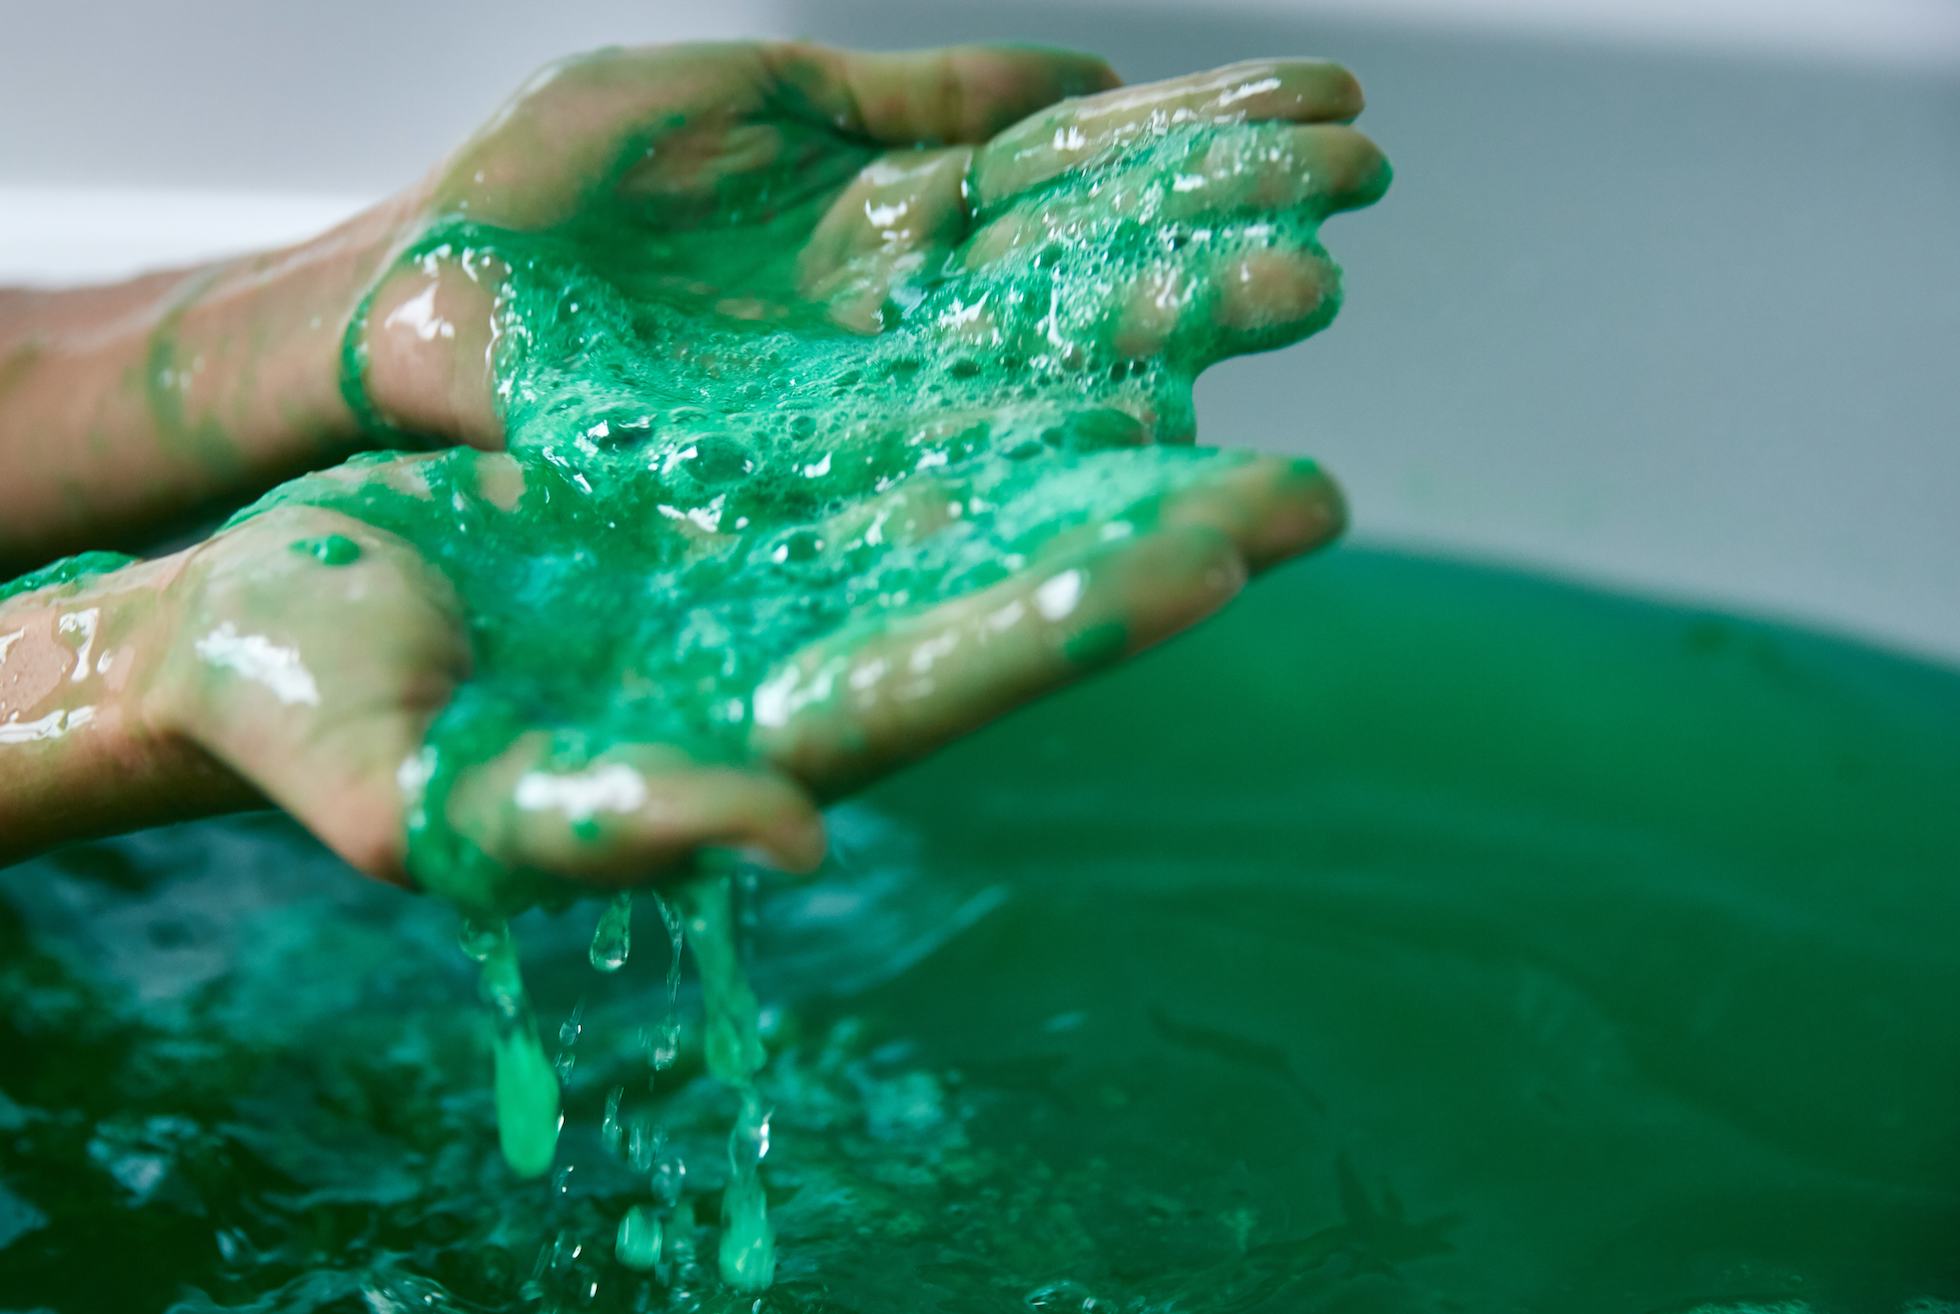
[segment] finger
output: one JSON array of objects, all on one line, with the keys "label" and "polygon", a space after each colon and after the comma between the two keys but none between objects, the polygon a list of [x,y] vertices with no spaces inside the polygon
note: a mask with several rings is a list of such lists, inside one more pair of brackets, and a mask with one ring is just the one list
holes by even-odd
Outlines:
[{"label": "finger", "polygon": [[1147,647],[1214,611],[1240,589],[1247,571],[1231,540],[1207,526],[1189,524],[1079,549],[1034,570],[898,623],[883,622],[822,640],[790,659],[755,692],[751,744],[761,755],[820,794],[831,794],[928,751],[1048,691]]},{"label": "finger", "polygon": [[927,474],[908,477],[883,493],[850,505],[829,518],[822,541],[849,549],[860,545],[873,550],[913,546],[954,524],[963,516],[968,493],[965,484]]},{"label": "finger", "polygon": [[1253,574],[1336,539],[1346,526],[1345,502],[1336,483],[1313,461],[1301,458],[1259,456],[1232,463],[1215,461],[1215,473],[1166,497],[1156,524],[1165,529],[1207,529],[1230,541]]},{"label": "finger", "polygon": [[[1160,161],[1153,168],[1116,169],[1100,181],[1094,201],[1045,195],[1040,206],[1013,204],[988,220],[962,246],[965,266],[990,278],[1075,247],[1100,270],[1127,264],[1133,271],[1127,294],[1105,295],[1119,353],[1132,358],[1159,351],[1194,307],[1222,303],[1222,323],[1228,327],[1299,327],[1231,343],[1225,355],[1278,344],[1325,326],[1338,304],[1338,272],[1313,238],[1313,220],[1379,199],[1391,174],[1380,151],[1364,135],[1341,125],[1269,126],[1221,135],[1194,148],[1188,159]],[[1122,242],[1102,235],[1086,244],[1080,231],[1101,232],[1111,217],[1177,235],[1177,241]]]},{"label": "finger", "polygon": [[925,251],[952,246],[963,234],[967,223],[965,180],[972,149],[956,148],[891,153],[866,166],[833,203],[815,227],[798,260],[799,282],[807,296],[829,303],[833,320],[860,332],[875,332],[882,326],[884,305],[894,283],[922,267]]},{"label": "finger", "polygon": [[884,491],[851,502],[825,520],[814,538],[824,549],[843,554],[913,547],[990,508],[969,479],[943,474],[942,467],[962,465],[982,447],[1016,464],[1058,454],[1080,455],[1143,446],[1151,435],[1138,417],[1114,407],[1090,405],[1061,410],[1051,400],[1035,403],[1004,403],[980,410],[950,412],[923,425],[902,430],[889,443],[865,443],[876,459],[867,468]]},{"label": "finger", "polygon": [[1318,249],[1240,244],[1223,250],[1198,252],[1192,257],[1161,261],[1142,268],[1129,288],[1106,306],[1103,333],[1119,359],[1142,360],[1168,355],[1201,368],[1222,358],[1286,345],[1323,328],[1337,313],[1340,302],[1338,268]]},{"label": "finger", "polygon": [[825,853],[822,821],[810,800],[790,782],[768,771],[700,763],[673,749],[643,745],[620,745],[574,767],[553,763],[549,736],[540,732],[524,736],[503,753],[458,781],[448,798],[448,821],[455,831],[498,865],[605,886],[640,884],[679,865],[705,846],[746,851],[779,870],[801,872],[813,869]]},{"label": "finger", "polygon": [[1323,329],[1337,315],[1341,302],[1339,268],[1317,247],[1302,248],[1277,246],[1244,248],[1216,253],[1202,275],[1213,292],[1206,305],[1191,312],[1200,322],[1183,326],[1193,340],[1192,350],[1206,361],[1284,346]]},{"label": "finger", "polygon": [[1364,207],[1380,199],[1393,175],[1381,150],[1366,135],[1344,124],[1312,124],[1222,135],[1210,141],[1178,175],[1163,198],[1162,213],[1168,218],[1185,222],[1251,212],[1306,210],[1318,216]]},{"label": "finger", "polygon": [[780,88],[802,100],[811,111],[842,132],[890,143],[982,142],[1010,124],[1058,100],[1116,87],[1119,79],[1102,59],[1087,54],[1028,46],[967,45],[908,52],[858,52],[799,42],[762,47],[764,63]]},{"label": "finger", "polygon": [[1180,124],[1273,121],[1301,123],[1342,123],[1360,114],[1363,102],[1358,83],[1345,68],[1321,60],[1252,61],[1157,83],[1118,88],[1038,112],[992,139],[975,159],[974,180],[977,201],[984,206],[1053,177],[1124,142]]}]

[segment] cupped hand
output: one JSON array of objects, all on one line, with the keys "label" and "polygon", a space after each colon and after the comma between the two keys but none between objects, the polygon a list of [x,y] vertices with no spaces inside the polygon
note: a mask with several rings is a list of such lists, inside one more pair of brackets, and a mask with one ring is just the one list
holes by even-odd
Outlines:
[{"label": "cupped hand", "polygon": [[1337,273],[1317,241],[1322,219],[1379,196],[1388,172],[1377,150],[1345,123],[1361,105],[1345,71],[1309,61],[1258,63],[1126,90],[1085,58],[1019,50],[866,57],[802,46],[611,52],[552,70],[459,154],[434,185],[430,225],[374,295],[364,339],[372,401],[393,420],[508,450],[362,461],[288,485],[206,547],[190,573],[160,717],[288,807],[358,867],[492,908],[549,895],[557,878],[604,886],[655,879],[707,845],[757,850],[778,867],[808,867],[823,848],[816,804],[1208,615],[1256,571],[1332,538],[1343,521],[1338,493],[1311,463],[1193,448],[1192,380],[1217,358],[1294,341],[1327,323],[1338,304]]},{"label": "cupped hand", "polygon": [[[1012,539],[1019,557],[995,582],[913,608],[893,591],[965,556],[972,536],[924,481],[899,497],[841,507],[830,522],[849,529],[876,522],[906,556],[883,572],[884,590],[825,589],[840,605],[813,609],[754,651],[716,654],[714,635],[757,611],[803,613],[812,570],[849,570],[826,551],[794,568],[719,589],[776,548],[653,516],[583,567],[542,548],[484,547],[487,539],[523,539],[524,510],[563,493],[548,474],[501,455],[460,451],[355,464],[291,485],[274,504],[201,545],[171,588],[169,638],[141,690],[147,724],[206,753],[291,813],[354,866],[386,880],[420,884],[468,906],[502,911],[578,887],[648,883],[680,868],[702,846],[747,851],[781,870],[808,870],[823,855],[818,805],[1022,703],[1153,644],[1221,606],[1253,572],[1326,540],[1340,527],[1339,496],[1307,463],[1226,455],[1083,477],[1059,466],[1039,483],[1044,512]],[[416,530],[416,508],[440,512],[462,531],[430,550],[384,525]],[[654,576],[683,583],[680,597],[620,596]],[[509,589],[493,602],[463,562],[475,546],[483,572]],[[446,789],[433,795],[429,779],[442,752],[457,757]]]},{"label": "cupped hand", "polygon": [[[809,312],[872,343],[933,352],[949,339],[998,358],[1081,365],[1085,337],[1105,341],[1110,362],[1170,356],[1191,373],[1221,356],[1286,344],[1326,325],[1338,306],[1338,274],[1314,238],[1322,217],[1376,200],[1390,176],[1379,150],[1347,124],[1363,107],[1356,81],[1340,66],[1309,60],[1257,61],[1127,89],[1093,56],[1024,47],[962,47],[897,54],[851,52],[804,44],[741,44],[606,50],[548,67],[431,177],[416,206],[410,258],[383,279],[350,336],[353,381],[374,417],[395,427],[493,449],[506,445],[514,418],[495,363],[511,347],[497,299],[507,295],[512,261],[575,266],[642,305],[661,304],[681,320],[647,334],[649,361],[698,375],[709,353],[688,350],[695,340],[764,323],[809,325]],[[1190,418],[1136,403],[1157,439],[1190,437]],[[1111,260],[1052,267],[1055,250],[1103,243]]]}]

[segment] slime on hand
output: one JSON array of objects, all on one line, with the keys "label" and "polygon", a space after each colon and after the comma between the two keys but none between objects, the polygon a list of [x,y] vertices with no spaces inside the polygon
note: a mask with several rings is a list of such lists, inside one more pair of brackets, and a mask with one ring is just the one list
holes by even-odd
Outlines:
[{"label": "slime on hand", "polygon": [[[307,533],[287,546],[326,569],[347,568],[398,541],[452,587],[469,638],[470,672],[429,725],[420,757],[407,772],[407,868],[420,885],[484,919],[566,897],[563,851],[513,861],[507,841],[543,810],[567,815],[573,844],[601,851],[665,788],[669,810],[767,811],[779,771],[833,794],[903,756],[907,715],[945,737],[1072,675],[1109,664],[1162,635],[1153,597],[1227,598],[1247,569],[1330,536],[1339,505],[1314,465],[1194,448],[1193,381],[1217,359],[1295,341],[1330,320],[1340,299],[1317,229],[1331,210],[1373,199],[1386,175],[1338,197],[1318,185],[1294,124],[1162,119],[1047,178],[960,181],[956,226],[939,245],[898,249],[918,234],[878,228],[959,157],[935,149],[889,152],[805,122],[779,128],[783,170],[720,180],[710,209],[616,186],[652,149],[636,142],[575,214],[529,230],[454,210],[435,219],[393,271],[495,288],[493,377],[509,462],[458,449],[417,461],[379,454],[280,487],[233,521],[313,507],[358,521],[364,535]],[[769,1286],[776,1256],[760,1174],[770,1123],[753,1081],[764,1061],[754,1003],[735,952],[728,877],[717,874],[681,896],[704,989],[709,1070],[738,1093],[719,1252],[724,1282],[743,1291]],[[494,1018],[498,1139],[513,1171],[535,1177],[551,1168],[563,1115],[557,1077],[543,1051],[507,934],[474,937]],[[345,390],[357,413],[386,424],[366,394],[367,309],[347,334]],[[589,953],[602,971],[627,960],[630,907],[623,897],[604,913]],[[1029,577],[1038,583],[938,630],[906,628],[918,616]],[[628,1215],[615,1246],[628,1266],[657,1262],[659,1236]],[[867,232],[839,231],[828,216],[850,186],[865,187]],[[476,787],[515,755],[526,762],[512,790]],[[40,584],[122,564],[121,558],[63,563]],[[1285,522],[1277,538],[1248,546],[1269,519]]]},{"label": "slime on hand", "polygon": [[295,540],[289,546],[292,551],[312,558],[327,566],[340,566],[352,564],[361,557],[361,549],[358,543],[344,535],[337,533]]},{"label": "slime on hand", "polygon": [[[454,821],[459,783],[541,721],[555,725],[544,764],[591,793],[578,833],[592,843],[606,838],[607,753],[625,744],[672,744],[689,764],[755,769],[766,746],[809,723],[835,728],[855,688],[933,679],[928,649],[900,673],[838,657],[791,661],[826,634],[872,639],[900,616],[983,590],[1045,559],[1056,566],[1032,602],[1046,621],[1066,621],[1098,584],[1099,548],[1160,533],[1172,563],[1205,561],[1216,540],[1168,522],[1166,507],[1252,457],[1193,449],[1192,381],[1220,356],[1291,341],[1331,318],[1339,297],[1330,284],[1306,314],[1249,327],[1222,303],[1227,292],[1187,274],[1193,256],[1250,260],[1274,246],[1315,253],[1323,207],[1254,205],[1196,224],[1179,190],[1225,161],[1270,161],[1293,148],[1283,125],[1180,126],[1124,144],[1094,169],[1068,172],[1002,213],[976,215],[987,258],[966,246],[893,280],[870,333],[846,325],[801,286],[788,239],[827,194],[804,183],[725,199],[718,225],[647,230],[639,214],[599,204],[554,228],[527,233],[457,217],[436,223],[403,259],[432,278],[456,268],[497,287],[496,390],[522,486],[490,485],[474,453],[454,452],[424,462],[410,481],[312,476],[277,490],[241,518],[293,503],[328,508],[400,537],[455,585],[469,628],[476,669],[428,730],[408,863],[422,885],[467,907],[502,912],[556,892],[544,877],[492,861]],[[769,1123],[753,1081],[763,1062],[755,1002],[736,961],[725,874],[684,892],[689,941],[703,976],[708,1069],[737,1093],[718,1259],[725,1284],[749,1292],[771,1284],[776,1258],[760,1171]],[[505,939],[485,963],[486,994],[497,1007],[496,1100],[503,1153],[521,1176],[549,1171],[561,1119],[558,1094]],[[1123,619],[1090,614],[1063,634],[1059,658],[1083,670],[1109,664],[1134,646]],[[603,913],[590,952],[599,970],[615,970],[628,956],[630,904],[624,895]],[[628,1267],[651,1267],[659,1254],[658,1222],[635,1208],[621,1222],[615,1250]],[[1134,310],[1110,314],[1110,286],[1157,287],[1171,319],[1140,340]],[[354,558],[333,535],[293,545],[330,566]],[[360,398],[362,324],[348,335],[350,396]],[[951,653],[949,681],[988,652]],[[869,151],[843,157],[839,180],[869,163]],[[1319,487],[1318,471],[1300,461],[1292,478]]]},{"label": "slime on hand", "polygon": [[[1164,128],[971,215],[972,233],[940,256],[891,270],[873,331],[844,322],[843,293],[810,287],[793,238],[876,153],[868,145],[834,149],[819,174],[729,184],[711,223],[649,223],[645,203],[608,198],[545,230],[521,231],[458,216],[438,220],[402,259],[432,280],[463,274],[496,290],[495,387],[516,478],[463,449],[407,465],[380,455],[282,486],[237,519],[296,505],[333,510],[400,539],[455,587],[468,628],[474,669],[429,728],[409,820],[408,868],[421,885],[466,907],[505,911],[564,893],[548,869],[490,858],[482,838],[523,832],[527,797],[578,812],[577,837],[603,849],[645,799],[616,786],[627,753],[666,745],[661,767],[698,782],[721,770],[714,799],[734,814],[765,807],[763,782],[787,763],[846,785],[901,749],[877,739],[886,707],[952,724],[1023,686],[1101,667],[1157,636],[1129,615],[1155,591],[1229,594],[1239,563],[1228,539],[1261,511],[1233,504],[1238,473],[1277,484],[1261,496],[1323,518],[1285,531],[1312,542],[1336,528],[1339,508],[1314,465],[1193,447],[1192,382],[1221,356],[1289,343],[1331,319],[1339,298],[1316,232],[1332,203],[1309,188],[1285,203],[1225,192],[1244,175],[1307,173],[1290,123],[1207,123]],[[1251,316],[1242,291],[1204,276],[1229,267],[1248,280],[1278,253],[1328,271],[1310,300]],[[516,793],[516,812],[481,812],[467,779],[543,725],[530,776],[569,782]],[[905,620],[1012,579],[1046,575],[1041,588],[925,643]],[[361,396],[365,320],[348,337],[349,392]],[[1059,629],[1052,656],[1031,654],[1037,626]]]}]

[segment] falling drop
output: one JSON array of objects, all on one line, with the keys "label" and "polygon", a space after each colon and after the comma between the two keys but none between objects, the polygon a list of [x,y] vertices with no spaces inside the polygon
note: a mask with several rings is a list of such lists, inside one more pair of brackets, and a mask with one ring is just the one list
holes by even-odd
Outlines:
[{"label": "falling drop", "polygon": [[481,992],[495,1017],[494,1088],[500,1147],[509,1167],[521,1177],[541,1177],[551,1166],[562,1121],[558,1077],[542,1048],[512,942],[501,933],[482,959]]},{"label": "falling drop", "polygon": [[630,952],[632,896],[631,892],[621,892],[607,905],[598,922],[590,945],[589,956],[594,969],[606,973],[616,972],[626,962]]},{"label": "falling drop", "polygon": [[483,920],[466,916],[462,921],[459,933],[459,943],[465,954],[474,961],[484,963],[496,949],[507,941],[508,935],[506,923],[500,919]]},{"label": "falling drop", "polygon": [[768,1149],[770,1114],[752,1088],[743,1093],[742,1107],[729,1137],[730,1178],[722,1200],[722,1234],[718,1260],[724,1281],[737,1291],[752,1292],[768,1289],[773,1280],[775,1257],[773,1228],[768,1218],[766,1195],[759,1169]]},{"label": "falling drop", "polygon": [[709,1073],[733,1088],[746,1089],[766,1060],[758,1030],[759,1008],[740,961],[737,943],[733,880],[726,874],[703,881],[687,891],[686,931],[702,981],[705,1061]]},{"label": "falling drop", "polygon": [[670,959],[666,980],[665,1011],[654,1027],[650,1039],[649,1060],[656,1073],[672,1066],[678,1056],[680,1027],[678,1000],[685,934],[682,914],[673,902],[653,895],[653,900],[670,940]]},{"label": "falling drop", "polygon": [[630,1269],[643,1272],[652,1269],[659,1261],[662,1249],[663,1233],[662,1223],[652,1208],[644,1204],[636,1204],[629,1209],[620,1221],[615,1242],[615,1254],[620,1264]]},{"label": "falling drop", "polygon": [[620,1111],[625,1092],[625,1087],[615,1085],[610,1089],[606,1098],[601,1129],[602,1143],[608,1151],[616,1156],[623,1154],[625,1130]]},{"label": "falling drop", "polygon": [[702,981],[706,1064],[710,1073],[739,1094],[741,1103],[729,1140],[729,1178],[722,1201],[722,1230],[717,1260],[723,1281],[738,1292],[760,1292],[772,1284],[775,1264],[774,1237],[759,1167],[768,1147],[769,1115],[754,1082],[767,1057],[759,1036],[759,1009],[738,953],[734,878],[725,871],[687,889],[686,931]]},{"label": "falling drop", "polygon": [[576,1045],[583,1031],[582,1013],[584,1004],[582,998],[574,1007],[566,1021],[562,1023],[558,1031],[559,1049],[553,1060],[554,1068],[561,1082],[568,1081],[576,1062]]},{"label": "falling drop", "polygon": [[653,1162],[649,1171],[650,1186],[659,1202],[671,1208],[678,1205],[682,1197],[687,1172],[685,1162],[678,1150],[668,1147],[660,1150]]}]

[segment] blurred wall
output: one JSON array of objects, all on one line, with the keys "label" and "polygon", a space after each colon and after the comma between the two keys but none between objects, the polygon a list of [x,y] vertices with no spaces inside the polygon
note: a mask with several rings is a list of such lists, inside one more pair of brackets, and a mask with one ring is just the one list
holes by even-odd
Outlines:
[{"label": "blurred wall", "polygon": [[1364,121],[1398,165],[1397,185],[1378,210],[1333,222],[1327,240],[1348,271],[1349,306],[1331,331],[1303,347],[1219,368],[1200,388],[1206,439],[1320,455],[1350,489],[1358,534],[1513,560],[1594,579],[1813,620],[1960,661],[1960,7],[1903,0],[1765,4],[1403,0],[1379,4],[1120,5],[1113,0],[944,6],[864,0],[674,6],[640,3],[279,6],[234,1],[176,6],[44,5],[9,15],[0,77],[0,276],[88,272],[294,234],[417,175],[546,57],[607,42],[772,32],[883,46],[1009,35],[1098,48],[1134,80],[1262,53],[1327,53],[1360,72],[1372,104]]}]

